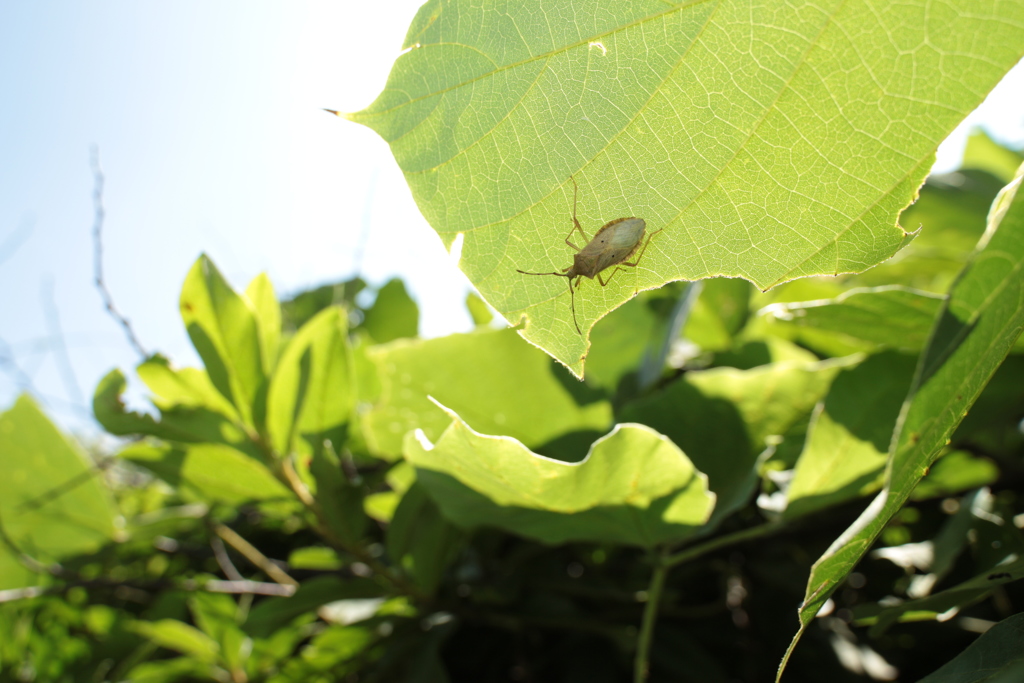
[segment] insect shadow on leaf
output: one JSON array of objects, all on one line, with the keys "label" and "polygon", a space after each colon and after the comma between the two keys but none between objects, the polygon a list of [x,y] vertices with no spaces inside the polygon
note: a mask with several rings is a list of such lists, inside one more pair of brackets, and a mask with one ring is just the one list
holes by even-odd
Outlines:
[{"label": "insect shadow on leaf", "polygon": [[[642,218],[632,217],[619,218],[611,221],[598,230],[593,239],[588,238],[577,218],[578,186],[573,176],[569,176],[574,185],[573,226],[565,240],[566,244],[576,251],[572,265],[559,272],[530,272],[517,269],[519,273],[531,275],[553,275],[567,278],[570,292],[573,321],[578,334],[582,334],[576,318],[574,299],[574,285],[577,290],[583,277],[596,278],[602,287],[606,286],[617,271],[623,266],[636,267],[652,238],[663,230],[663,228],[651,233],[644,242],[646,223]],[[575,230],[579,232],[589,242],[581,249],[569,240]],[[606,280],[601,277],[601,272],[612,266],[616,266]],[[626,261],[635,254],[636,258],[632,261]]]}]

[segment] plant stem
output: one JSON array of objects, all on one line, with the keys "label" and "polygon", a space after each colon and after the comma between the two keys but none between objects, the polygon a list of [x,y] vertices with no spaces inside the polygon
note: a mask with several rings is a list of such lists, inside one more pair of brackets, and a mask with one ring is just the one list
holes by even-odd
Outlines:
[{"label": "plant stem", "polygon": [[649,671],[649,664],[648,659],[659,605],[667,573],[670,567],[665,561],[665,557],[660,554],[655,557],[654,567],[649,587],[647,591],[647,601],[643,612],[641,629],[638,636],[634,672],[634,683],[643,683],[647,678]]},{"label": "plant stem", "polygon": [[786,525],[781,522],[770,522],[719,537],[703,544],[697,545],[664,558],[664,563],[670,567],[687,562],[710,552],[751,539],[770,535],[783,529]]}]

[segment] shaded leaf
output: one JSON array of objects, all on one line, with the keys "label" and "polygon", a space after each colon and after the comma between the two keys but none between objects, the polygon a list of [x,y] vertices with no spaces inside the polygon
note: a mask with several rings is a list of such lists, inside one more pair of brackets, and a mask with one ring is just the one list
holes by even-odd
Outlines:
[{"label": "shaded leaf", "polygon": [[691,372],[662,390],[628,404],[619,415],[620,420],[641,422],[666,435],[684,451],[697,469],[707,475],[710,489],[717,495],[716,520],[745,503],[759,480],[756,464],[761,454],[794,426],[809,415],[816,402],[823,396],[842,364],[832,361],[819,363],[780,362],[747,370],[724,368]]},{"label": "shaded leaf", "polygon": [[399,279],[392,279],[378,290],[375,302],[366,312],[362,326],[377,343],[385,343],[396,339],[417,337],[418,332],[419,314],[417,305],[406,291],[404,283]]},{"label": "shaded leaf", "polygon": [[921,357],[911,391],[904,404],[891,447],[885,488],[854,524],[829,549],[813,566],[800,616],[801,627],[786,656],[787,660],[804,629],[845,576],[850,572],[894,514],[902,507],[1018,338],[1024,325],[1024,197],[1017,197],[1024,166],[1013,182],[1005,188],[991,210],[988,230],[950,292],[949,298],[937,317],[930,341]]},{"label": "shaded leaf", "polygon": [[466,534],[443,517],[438,507],[427,495],[421,486],[413,485],[402,496],[391,520],[386,536],[388,553],[414,580],[417,586],[427,594],[432,595],[437,589],[446,568],[455,558],[466,541]]},{"label": "shaded leaf", "polygon": [[887,286],[868,289],[852,289],[831,300],[775,304],[762,311],[777,321],[834,333],[885,348],[917,351],[925,346],[935,317],[943,302],[944,297],[899,286]]},{"label": "shaded leaf", "polygon": [[862,496],[877,490],[881,487],[890,441],[903,400],[913,378],[916,358],[887,351],[871,357],[855,367],[842,370],[836,377],[824,402],[817,407],[811,421],[804,450],[796,464],[794,476],[787,493],[788,505],[784,515],[794,518]]},{"label": "shaded leaf", "polygon": [[118,455],[151,471],[170,485],[188,492],[201,499],[235,505],[247,502],[273,500],[294,500],[292,492],[279,482],[267,468],[238,450],[220,444],[162,445],[139,443],[127,446]]},{"label": "shaded leaf", "polygon": [[368,579],[355,578],[344,580],[336,576],[326,575],[304,581],[291,597],[276,597],[265,599],[251,609],[243,628],[246,633],[258,638],[268,637],[275,631],[303,614],[314,611],[321,606],[334,601],[345,599],[380,597],[385,591],[376,583]]},{"label": "shaded leaf", "polygon": [[1024,673],[1024,612],[1004,619],[983,634],[954,659],[948,662],[939,669],[923,679],[918,683],[1012,683],[1020,680]]}]

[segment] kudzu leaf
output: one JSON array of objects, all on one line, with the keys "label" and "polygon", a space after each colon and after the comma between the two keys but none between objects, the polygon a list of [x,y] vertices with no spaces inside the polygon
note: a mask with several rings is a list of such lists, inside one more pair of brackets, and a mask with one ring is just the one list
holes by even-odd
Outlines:
[{"label": "kudzu leaf", "polygon": [[[485,299],[510,321],[526,320],[523,335],[582,376],[591,325],[636,292],[676,280],[720,276],[743,277],[764,288],[798,277],[861,271],[895,254],[911,237],[896,224],[900,211],[912,202],[934,159],[934,149],[1019,59],[1024,33],[1024,7],[1013,2],[958,0],[937,5],[921,0],[899,3],[827,2],[753,6],[741,1],[668,5],[660,0],[575,0],[571,2],[430,0],[418,12],[382,93],[367,109],[347,117],[374,129],[388,142],[422,212],[447,246],[462,234],[461,267]],[[575,195],[571,175],[579,185],[578,218],[588,237],[613,218],[643,217],[649,234],[659,230],[638,267],[620,272],[606,288],[587,279],[576,294],[576,314],[585,335],[577,335],[564,280],[521,275],[515,271],[551,272],[571,266],[574,252],[567,244]]]}]

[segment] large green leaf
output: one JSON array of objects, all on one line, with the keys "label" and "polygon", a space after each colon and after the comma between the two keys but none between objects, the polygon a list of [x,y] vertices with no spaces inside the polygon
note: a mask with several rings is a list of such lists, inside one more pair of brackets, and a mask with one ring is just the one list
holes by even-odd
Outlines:
[{"label": "large green leaf", "polygon": [[683,452],[667,438],[643,425],[620,424],[609,434],[596,441],[584,461],[572,464],[539,456],[514,439],[475,433],[453,411],[447,411],[453,423],[433,445],[419,432],[406,436],[405,457],[417,467],[417,479],[448,519],[460,527],[493,526],[551,544],[583,540],[620,543],[650,547],[660,543],[680,540],[696,532],[710,517],[716,496],[707,489],[707,477],[696,469]]},{"label": "large green leaf", "polygon": [[7,538],[20,550],[42,563],[49,563],[74,555],[93,553],[113,538],[115,509],[108,493],[90,470],[92,466],[83,456],[57,429],[29,396],[23,394],[11,409],[0,415],[0,522],[5,536],[0,538],[0,590],[38,583],[40,579],[21,564],[13,548],[8,546]]},{"label": "large green leaf", "polygon": [[818,406],[812,419],[804,449],[796,465],[793,479],[787,493],[786,517],[796,517],[876,491],[881,485],[891,436],[905,396],[913,378],[915,357],[886,352],[872,357],[853,368],[844,370],[836,377],[824,402]]},{"label": "large green leaf", "polygon": [[258,414],[257,397],[264,388],[265,376],[264,368],[271,364],[264,360],[263,344],[265,336],[255,306],[234,290],[207,256],[203,255],[196,262],[186,277],[179,303],[182,317],[189,335],[215,387],[235,406],[245,422],[252,427],[254,414]]},{"label": "large green leaf", "polygon": [[1004,189],[992,207],[987,230],[975,252],[952,287],[947,301],[939,313],[929,342],[919,362],[913,386],[905,402],[892,441],[885,488],[859,518],[814,564],[799,614],[801,627],[787,654],[787,659],[801,634],[839,584],[858,562],[893,515],[902,507],[1016,341],[1024,326],[1024,196],[1018,192],[1024,172],[1023,166],[1014,181]]},{"label": "large green leaf", "polygon": [[547,272],[571,266],[573,253],[563,240],[572,228],[573,175],[579,185],[578,218],[589,236],[610,219],[636,215],[646,220],[648,233],[660,230],[638,267],[619,274],[607,288],[587,280],[576,294],[576,313],[583,330],[638,291],[676,280],[720,275],[746,277],[763,288],[800,276],[860,271],[893,255],[909,238],[895,221],[928,173],[936,146],[1022,56],[1024,5],[991,0],[884,2],[830,0],[753,6],[742,0],[667,4],[659,0],[577,0],[570,2],[474,0],[430,0],[417,14],[383,92],[369,108],[347,117],[373,128],[388,142],[423,214],[448,246],[463,234],[462,267],[484,298],[509,320],[527,319],[524,335],[581,375],[588,344],[574,327],[564,280],[520,275],[516,270]]},{"label": "large green leaf", "polygon": [[[428,399],[428,395],[459,413],[473,428],[481,432],[512,436],[534,450],[549,445],[544,454],[558,455],[579,447],[578,459],[592,440],[611,425],[612,408],[600,393],[576,381],[540,351],[524,342],[511,330],[483,330],[424,341],[397,342],[370,350],[370,355],[378,369],[382,388],[379,402],[363,418],[366,438],[374,452],[388,458],[401,454],[404,434],[419,427],[430,440],[438,439],[451,419]],[[581,433],[585,440],[572,438]]]}]

